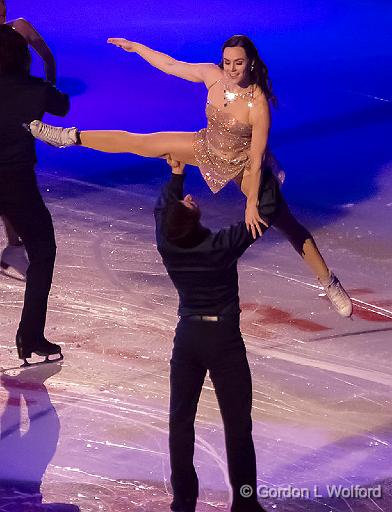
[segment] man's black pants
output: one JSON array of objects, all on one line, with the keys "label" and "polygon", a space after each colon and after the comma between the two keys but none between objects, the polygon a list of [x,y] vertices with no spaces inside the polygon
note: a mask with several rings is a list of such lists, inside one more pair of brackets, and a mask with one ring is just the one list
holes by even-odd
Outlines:
[{"label": "man's black pants", "polygon": [[[207,370],[213,383],[221,412],[224,426],[229,475],[233,491],[233,499],[232,512],[261,511],[256,498],[256,462],[252,434],[251,408],[252,404],[252,388],[251,377],[244,344],[239,327],[239,317],[214,322],[194,320],[182,318],[177,325],[171,362],[170,383],[170,412],[169,439],[171,470],[171,480],[174,497],[171,510],[185,512],[194,512],[198,493],[198,481],[193,462],[195,434],[194,425],[198,401]],[[240,489],[244,485],[252,486],[253,494],[251,498],[241,498]]]},{"label": "man's black pants", "polygon": [[37,186],[34,169],[24,169],[0,170],[0,214],[6,216],[24,243],[30,262],[26,277],[26,285],[23,310],[18,331],[27,343],[33,344],[44,336],[48,296],[51,288],[56,251],[54,232],[51,216],[43,201]]}]

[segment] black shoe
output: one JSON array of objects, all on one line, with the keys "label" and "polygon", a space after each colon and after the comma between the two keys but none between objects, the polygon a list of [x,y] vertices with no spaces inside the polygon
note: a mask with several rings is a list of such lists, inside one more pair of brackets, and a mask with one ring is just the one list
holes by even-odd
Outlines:
[{"label": "black shoe", "polygon": [[[16,343],[18,354],[19,359],[24,360],[24,366],[27,366],[31,363],[28,363],[27,359],[32,357],[32,352],[41,357],[45,357],[45,362],[51,362],[61,360],[64,358],[61,352],[61,348],[58,344],[51,343],[43,337],[37,341],[33,341],[25,338],[19,333],[17,333],[16,338]],[[60,356],[54,360],[49,360],[49,356],[58,354]]]},{"label": "black shoe", "polygon": [[171,504],[170,509],[173,512],[195,512],[196,508],[196,501],[192,499],[193,500],[187,500],[186,499],[184,504],[184,500],[177,500],[175,498]]}]

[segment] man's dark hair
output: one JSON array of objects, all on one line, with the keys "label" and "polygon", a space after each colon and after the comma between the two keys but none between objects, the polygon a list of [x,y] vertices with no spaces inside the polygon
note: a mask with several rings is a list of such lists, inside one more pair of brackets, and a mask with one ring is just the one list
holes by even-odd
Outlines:
[{"label": "man's dark hair", "polygon": [[186,207],[184,204],[179,201],[167,206],[166,212],[164,217],[165,219],[163,228],[166,238],[170,243],[179,244],[188,238],[199,226],[200,212]]},{"label": "man's dark hair", "polygon": [[23,76],[28,76],[30,71],[31,58],[27,43],[23,36],[10,26],[3,23],[0,27],[0,75]]}]

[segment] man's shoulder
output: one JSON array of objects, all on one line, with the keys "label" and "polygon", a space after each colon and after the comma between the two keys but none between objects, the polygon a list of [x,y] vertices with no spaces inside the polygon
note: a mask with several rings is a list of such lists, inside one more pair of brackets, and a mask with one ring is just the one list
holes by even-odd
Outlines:
[{"label": "man's shoulder", "polygon": [[243,221],[238,221],[238,222],[231,224],[220,229],[213,233],[217,238],[223,238],[230,235],[235,232],[245,232],[247,231],[245,222]]}]

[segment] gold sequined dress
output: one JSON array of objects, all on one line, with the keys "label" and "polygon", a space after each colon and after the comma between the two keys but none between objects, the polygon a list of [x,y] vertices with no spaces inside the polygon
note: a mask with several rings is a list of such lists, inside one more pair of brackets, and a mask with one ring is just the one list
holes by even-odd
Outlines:
[{"label": "gold sequined dress", "polygon": [[194,139],[193,146],[196,161],[203,177],[213,193],[220,191],[228,182],[246,170],[250,168],[250,148],[251,144],[252,128],[250,124],[241,122],[236,119],[230,114],[219,109],[207,101],[206,110],[207,122],[207,127],[197,132]]}]

